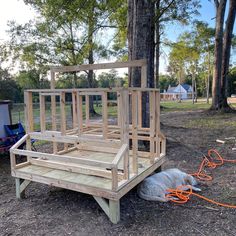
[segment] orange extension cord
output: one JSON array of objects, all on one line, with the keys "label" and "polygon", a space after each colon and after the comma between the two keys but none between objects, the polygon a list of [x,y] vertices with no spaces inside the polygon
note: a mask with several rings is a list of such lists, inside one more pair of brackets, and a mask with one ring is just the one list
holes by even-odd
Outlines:
[{"label": "orange extension cord", "polygon": [[[192,195],[196,196],[213,204],[215,204],[223,207],[232,208],[236,209],[236,205],[225,204],[223,203],[217,202],[206,197],[205,197],[193,192],[191,186],[187,185],[185,186],[180,186],[175,189],[170,189],[166,190],[169,192],[166,196],[166,198],[173,202],[183,204],[187,202],[189,200],[191,195]],[[206,174],[204,168],[208,167],[209,168],[215,169],[217,167],[222,165],[226,162],[231,163],[236,163],[236,160],[232,160],[224,159],[215,149],[212,149],[208,150],[208,156],[204,156],[204,158],[199,167],[198,171],[196,173],[190,174],[198,179],[206,181],[211,181],[212,177]],[[172,199],[172,197],[178,198],[178,200]],[[187,191],[183,189],[187,189],[185,188],[190,189]]]}]

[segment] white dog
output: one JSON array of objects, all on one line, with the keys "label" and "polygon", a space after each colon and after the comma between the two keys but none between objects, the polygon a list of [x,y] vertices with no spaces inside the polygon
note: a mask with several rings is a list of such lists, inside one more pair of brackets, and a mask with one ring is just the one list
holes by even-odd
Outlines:
[{"label": "white dog", "polygon": [[[138,196],[146,200],[152,201],[156,201],[165,202],[170,201],[164,196],[168,193],[167,189],[171,188],[174,189],[182,185],[191,185],[193,190],[197,191],[201,191],[201,189],[194,187],[194,186],[198,184],[195,178],[190,175],[179,170],[180,169],[172,168],[174,169],[169,169],[158,173],[151,176],[147,178],[139,185],[138,190]],[[183,189],[186,190],[188,189]]]}]

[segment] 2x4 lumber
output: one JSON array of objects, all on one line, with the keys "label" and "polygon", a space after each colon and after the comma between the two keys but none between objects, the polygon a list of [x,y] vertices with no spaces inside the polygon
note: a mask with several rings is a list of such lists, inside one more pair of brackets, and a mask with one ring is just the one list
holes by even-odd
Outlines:
[{"label": "2x4 lumber", "polygon": [[79,156],[75,157],[72,157],[63,155],[51,154],[39,152],[30,151],[26,150],[15,149],[13,152],[15,154],[21,155],[25,155],[25,156],[29,155],[32,157],[41,158],[45,160],[56,161],[60,161],[60,160],[66,163],[72,163],[84,165],[88,165],[100,167],[105,168],[111,168],[114,166],[110,163],[101,161],[87,159]]},{"label": "2x4 lumber", "polygon": [[90,117],[89,106],[90,102],[89,95],[85,95],[85,107],[86,119],[85,120],[86,126],[89,126],[89,121]]},{"label": "2x4 lumber", "polygon": [[138,170],[137,160],[138,144],[138,134],[137,130],[138,126],[138,103],[137,99],[138,99],[137,93],[138,92],[134,91],[132,93],[132,138],[131,136],[132,142],[132,172],[136,174],[137,174]]},{"label": "2x4 lumber", "polygon": [[111,171],[112,175],[112,190],[115,191],[117,190],[118,184],[118,168],[116,167],[112,167]]},{"label": "2x4 lumber", "polygon": [[117,167],[123,156],[124,156],[128,149],[128,145],[127,144],[123,144],[117,153],[115,157],[112,162],[113,165]]},{"label": "2x4 lumber", "polygon": [[149,96],[150,114],[150,154],[151,158],[150,161],[153,165],[155,156],[154,157],[155,151],[155,144],[154,139],[156,131],[156,111],[155,113],[156,105],[155,92],[149,92]]},{"label": "2x4 lumber", "polygon": [[141,69],[141,88],[146,88],[147,86],[147,65],[143,65]]},{"label": "2x4 lumber", "polygon": [[53,66],[50,68],[52,72],[71,72],[89,70],[94,70],[120,68],[137,67],[141,67],[146,65],[146,60],[144,59],[140,60],[137,60],[126,62],[105,63],[95,64],[84,65],[68,66]]},{"label": "2x4 lumber", "polygon": [[73,129],[74,128],[78,127],[78,121],[76,104],[77,98],[76,99],[77,94],[76,92],[72,92],[72,115],[73,123],[72,121],[73,125]]},{"label": "2x4 lumber", "polygon": [[61,124],[60,122],[61,130],[61,134],[64,135],[66,134],[66,120],[65,105],[65,92],[61,92],[60,97],[60,103],[61,119]]},{"label": "2x4 lumber", "polygon": [[[52,130],[55,131],[57,130],[57,126],[56,113],[56,97],[57,96],[53,95],[51,97],[51,114],[52,126]],[[58,148],[57,147],[57,143],[55,142],[53,142],[53,153],[57,153]]]},{"label": "2x4 lumber", "polygon": [[10,153],[11,169],[12,170],[16,168],[16,159],[15,154],[13,154],[12,150]]},{"label": "2x4 lumber", "polygon": [[81,95],[85,96],[83,95],[87,96],[86,95],[92,96],[97,95],[98,96],[102,96],[103,92],[101,91],[81,91],[80,94]]},{"label": "2x4 lumber", "polygon": [[160,131],[160,92],[158,91],[159,92],[155,92],[156,98],[155,97],[156,103],[156,132],[159,133]]},{"label": "2x4 lumber", "polygon": [[78,134],[81,135],[83,131],[83,106],[82,97],[79,92],[78,94],[77,92],[77,110],[78,126]]},{"label": "2x4 lumber", "polygon": [[26,133],[31,132],[34,130],[33,112],[33,107],[32,96],[32,92],[25,91],[24,94],[24,98],[25,114],[25,119]]},{"label": "2x4 lumber", "polygon": [[68,181],[55,179],[37,174],[32,174],[17,170],[18,171],[12,171],[12,176],[14,177],[26,179],[36,182],[37,182],[45,184],[52,186],[68,189],[84,193],[98,196],[103,197],[110,199],[116,199],[117,194],[110,190],[103,188],[99,188],[82,184],[79,184]]},{"label": "2x4 lumber", "polygon": [[51,70],[50,73],[51,80],[50,87],[51,85],[51,90],[55,89],[55,72]]},{"label": "2x4 lumber", "polygon": [[31,181],[27,180],[22,180],[18,178],[15,178],[16,195],[16,196],[19,200],[20,199],[24,196],[26,187],[28,186]]},{"label": "2x4 lumber", "polygon": [[44,132],[46,129],[46,120],[45,105],[45,97],[40,94],[40,98],[39,96],[40,100],[40,128],[41,132]]},{"label": "2x4 lumber", "polygon": [[138,91],[137,93],[138,99],[138,127],[139,129],[142,128],[142,91]]},{"label": "2x4 lumber", "polygon": [[[72,93],[73,91],[78,92],[105,92],[103,91],[110,92],[114,92],[123,91],[124,88],[122,87],[114,87],[112,88],[89,88],[71,89],[30,89],[26,90],[27,92],[42,93],[54,93],[52,92],[58,93],[63,92],[61,91],[68,93]],[[149,88],[131,87],[133,88],[128,88],[129,91],[140,91],[144,92],[153,91],[161,91],[158,89],[153,88]]]},{"label": "2x4 lumber", "polygon": [[[64,170],[70,172],[88,175],[97,176],[109,179],[113,178],[112,177],[111,171],[107,170],[100,170],[96,168],[92,167],[77,165],[73,163],[68,163],[52,161],[48,160],[36,159],[32,159],[30,162],[31,164],[43,167],[46,167],[54,169]],[[120,175],[119,178],[121,179],[123,175],[119,174]],[[62,160],[63,162],[63,157]]]},{"label": "2x4 lumber", "polygon": [[121,116],[122,118],[121,109],[121,96],[120,92],[117,92],[117,123],[120,128],[121,122]]},{"label": "2x4 lumber", "polygon": [[25,134],[20,140],[11,147],[10,151],[11,151],[18,148],[18,147],[24,143],[29,136],[29,134]]},{"label": "2x4 lumber", "polygon": [[89,144],[83,143],[79,144],[77,147],[79,148],[77,149],[84,150],[97,152],[110,153],[114,154],[118,153],[119,149],[118,148],[114,148],[106,146],[106,147],[101,146],[97,146],[100,145],[98,144],[95,146],[94,144],[93,146]]},{"label": "2x4 lumber", "polygon": [[55,131],[56,132],[50,131],[46,131],[45,133],[35,132],[29,133],[30,137],[30,138],[35,139],[49,141],[54,141],[63,143],[71,143],[71,144],[87,142],[87,143],[91,143],[91,145],[96,144],[102,145],[103,144],[111,147],[115,147],[121,144],[120,140],[116,140],[110,139],[105,140],[96,138],[92,139],[80,136],[72,135],[62,135],[61,132]]},{"label": "2x4 lumber", "polygon": [[113,200],[109,200],[109,218],[112,223],[117,224],[120,220],[120,202],[119,200],[115,201]]},{"label": "2x4 lumber", "polygon": [[60,96],[60,92],[41,92],[40,94],[43,96]]},{"label": "2x4 lumber", "polygon": [[105,214],[109,217],[110,214],[108,213],[110,212],[109,207],[109,201],[101,197],[93,196],[96,201],[100,207],[101,207]]},{"label": "2x4 lumber", "polygon": [[21,163],[16,165],[14,169],[19,169],[23,167],[27,166],[31,163],[28,161]]},{"label": "2x4 lumber", "polygon": [[103,92],[102,97],[102,111],[103,127],[103,138],[106,139],[107,139],[108,125],[108,117],[107,102],[107,92]]}]

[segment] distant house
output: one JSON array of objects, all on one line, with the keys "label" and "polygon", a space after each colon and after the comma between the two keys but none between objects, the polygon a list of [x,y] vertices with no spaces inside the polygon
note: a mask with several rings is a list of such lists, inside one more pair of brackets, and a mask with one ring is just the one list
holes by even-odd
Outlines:
[{"label": "distant house", "polygon": [[169,85],[168,89],[162,93],[161,92],[161,96],[162,100],[180,100],[191,99],[192,97],[192,86],[187,84],[180,84],[175,87],[172,87]]}]

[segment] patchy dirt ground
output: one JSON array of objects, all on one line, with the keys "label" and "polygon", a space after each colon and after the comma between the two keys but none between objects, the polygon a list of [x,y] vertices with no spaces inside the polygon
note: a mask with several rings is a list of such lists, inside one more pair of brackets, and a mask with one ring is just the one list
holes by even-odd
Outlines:
[{"label": "patchy dirt ground", "polygon": [[[50,187],[42,184],[32,183],[26,191],[26,199],[16,201],[15,194],[14,180],[10,175],[9,158],[0,157],[0,235],[79,235],[176,235],[236,235],[236,209],[229,209],[216,206],[196,198],[192,197],[190,202],[184,205],[178,205],[171,203],[148,202],[139,198],[134,189],[121,199],[121,220],[119,224],[113,226],[106,216],[91,196],[67,190]],[[162,168],[176,167],[189,173],[196,171],[201,161],[201,154],[193,150],[198,150],[205,153],[210,148],[218,148],[225,158],[236,159],[236,152],[230,149],[235,145],[231,143],[223,145],[215,142],[217,138],[221,139],[228,137],[236,136],[236,114],[218,115],[213,118],[205,113],[196,112],[180,112],[162,113],[162,130],[169,139],[167,143],[167,161]],[[236,205],[236,164],[226,164],[211,172],[214,180],[210,182],[200,184],[203,195],[222,202]]]}]

